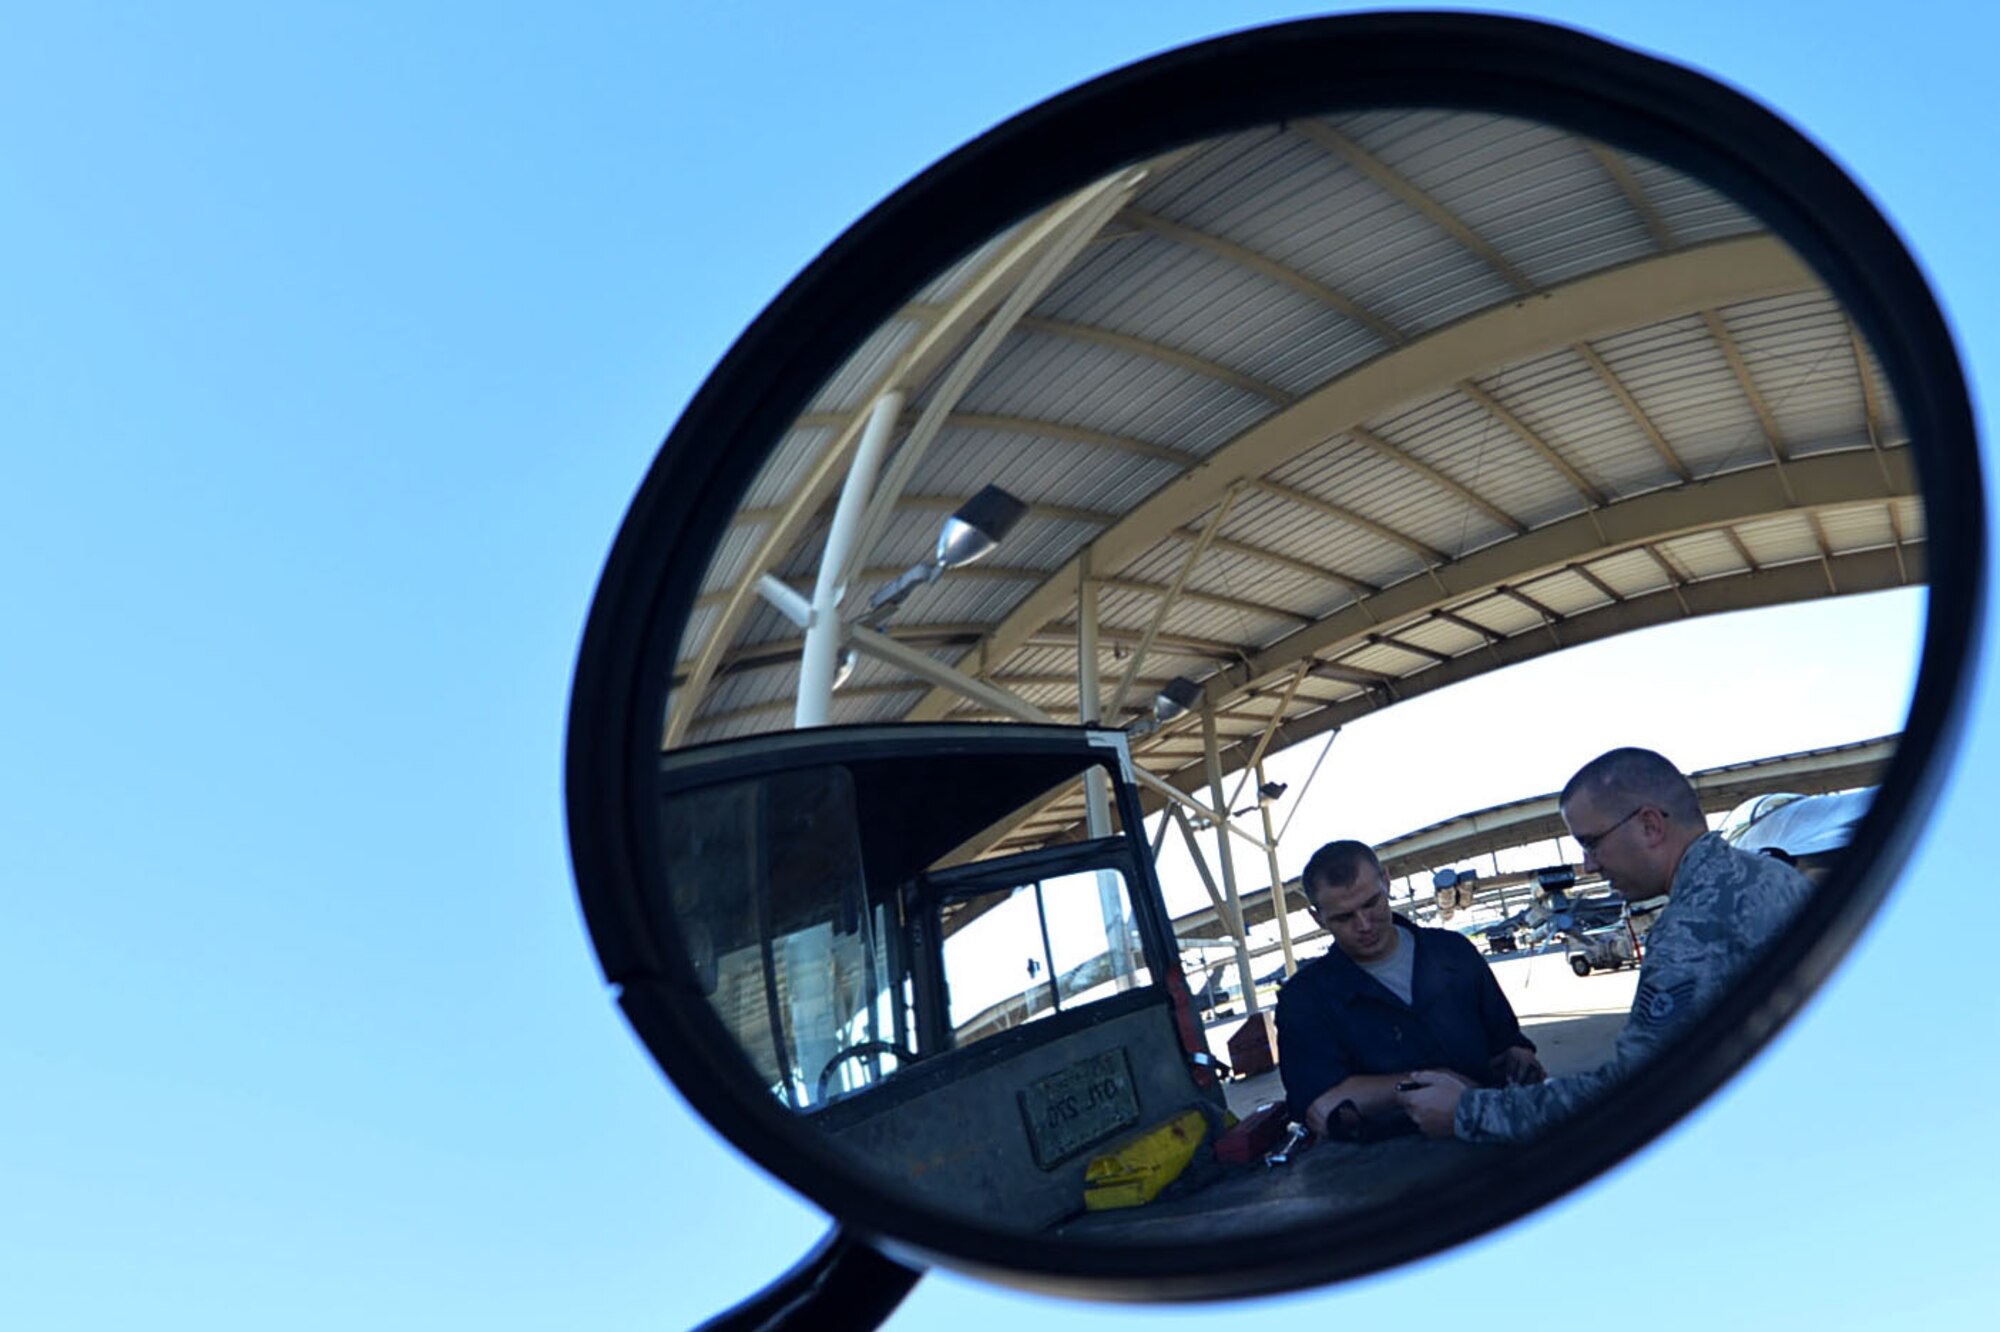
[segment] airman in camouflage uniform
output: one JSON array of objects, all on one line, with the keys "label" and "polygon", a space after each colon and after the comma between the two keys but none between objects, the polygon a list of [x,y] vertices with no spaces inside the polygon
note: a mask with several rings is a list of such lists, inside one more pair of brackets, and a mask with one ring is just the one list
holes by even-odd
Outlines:
[{"label": "airman in camouflage uniform", "polygon": [[1736,849],[1707,828],[1691,785],[1665,759],[1649,750],[1619,749],[1594,759],[1572,778],[1561,799],[1563,817],[1585,854],[1584,869],[1601,873],[1631,901],[1671,893],[1649,934],[1632,1009],[1609,1062],[1589,1072],[1529,1086],[1472,1089],[1448,1073],[1427,1071],[1416,1076],[1428,1085],[1401,1095],[1400,1103],[1426,1133],[1481,1142],[1513,1142],[1533,1137],[1569,1115],[1658,1051],[1712,1004],[1781,930],[1811,891],[1808,881],[1788,864]]}]

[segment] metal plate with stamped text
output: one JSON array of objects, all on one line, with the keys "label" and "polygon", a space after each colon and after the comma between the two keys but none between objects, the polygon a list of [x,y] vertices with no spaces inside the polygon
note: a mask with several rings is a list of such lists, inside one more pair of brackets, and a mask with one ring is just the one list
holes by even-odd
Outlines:
[{"label": "metal plate with stamped text", "polygon": [[1036,1164],[1046,1171],[1139,1120],[1139,1110],[1126,1051],[1121,1046],[1084,1059],[1033,1083],[1017,1094]]}]

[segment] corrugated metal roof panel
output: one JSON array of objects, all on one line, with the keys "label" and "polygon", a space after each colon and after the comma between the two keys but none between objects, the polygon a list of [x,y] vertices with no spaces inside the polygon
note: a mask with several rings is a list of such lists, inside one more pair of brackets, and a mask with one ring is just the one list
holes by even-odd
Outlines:
[{"label": "corrugated metal roof panel", "polygon": [[861,345],[813,398],[808,410],[816,412],[836,411],[849,412],[857,410],[870,401],[895,363],[920,332],[923,325],[911,319],[897,318],[886,322]]},{"label": "corrugated metal roof panel", "polygon": [[1036,315],[1104,328],[1150,341],[1225,366],[1298,394],[1378,350],[1381,343],[1366,329],[1297,290],[1210,252],[1150,233],[1140,233],[1092,252],[1037,306]]},{"label": "corrugated metal roof panel", "polygon": [[[1076,654],[1073,648],[1060,647],[1052,644],[1036,645],[1030,644],[1008,654],[999,674],[1039,676],[1059,676],[1074,681],[1076,668]],[[1101,669],[1111,658],[1107,649],[1099,654]]]},{"label": "corrugated metal roof panel", "polygon": [[682,666],[688,665],[706,644],[720,618],[721,607],[697,607],[689,616],[676,652],[676,662]]},{"label": "corrugated metal roof panel", "polygon": [[1102,588],[1099,593],[1098,615],[1101,627],[1142,633],[1149,627],[1157,602],[1157,596],[1125,588]]},{"label": "corrugated metal roof panel", "polygon": [[1745,572],[1747,567],[1726,536],[1717,531],[1690,534],[1661,542],[1660,548],[1676,566],[1695,581]]},{"label": "corrugated metal roof panel", "polygon": [[915,590],[897,613],[894,624],[905,625],[991,623],[1000,619],[1039,585],[1040,579],[1033,577],[959,577],[947,572],[938,582]]},{"label": "corrugated metal roof panel", "polygon": [[1509,407],[1532,430],[1610,498],[1632,495],[1679,480],[1635,419],[1590,365],[1573,350],[1564,350],[1478,378],[1475,382]]},{"label": "corrugated metal roof panel", "polygon": [[1666,588],[1671,584],[1657,563],[1643,551],[1634,549],[1592,560],[1588,565],[1590,572],[1618,592],[1623,600]]},{"label": "corrugated metal roof panel", "polygon": [[1699,316],[1689,316],[1598,340],[1593,347],[1695,476],[1707,476],[1769,460],[1770,454],[1762,429],[1723,352]]},{"label": "corrugated metal roof panel", "polygon": [[1578,574],[1566,569],[1522,584],[1520,589],[1540,603],[1565,616],[1575,616],[1610,604],[1609,599],[1594,585]]},{"label": "corrugated metal roof panel", "polygon": [[1655,247],[1625,198],[1599,162],[1572,136],[1547,126],[1513,118],[1448,111],[1409,111],[1356,116],[1344,122],[1351,137],[1437,202],[1528,277],[1537,288],[1652,252]]},{"label": "corrugated metal roof panel", "polygon": [[796,659],[752,668],[732,670],[712,682],[700,713],[705,718],[720,713],[730,713],[795,697],[798,675]]},{"label": "corrugated metal roof panel", "polygon": [[1488,639],[1472,631],[1448,621],[1431,618],[1397,629],[1393,635],[1399,641],[1449,656],[1455,656],[1484,647]]},{"label": "corrugated metal roof panel", "polygon": [[767,570],[782,578],[805,577],[815,573],[831,524],[831,506],[829,502],[802,524],[789,547],[777,553]]},{"label": "corrugated metal roof panel", "polygon": [[[1363,528],[1304,505],[1281,499],[1286,512],[1273,517],[1269,535],[1308,561],[1380,589],[1420,572],[1427,565],[1422,555],[1397,542],[1386,541]],[[1359,512],[1362,506],[1350,504],[1349,508]]]},{"label": "corrugated metal roof panel", "polygon": [[919,303],[938,304],[949,302],[980,272],[984,270],[1014,239],[1027,224],[1026,219],[1004,229],[949,267],[921,289],[914,299]]},{"label": "corrugated metal roof panel", "polygon": [[1878,504],[1823,511],[1819,515],[1822,528],[1832,549],[1844,553],[1858,550],[1882,548],[1892,544],[1893,536],[1886,506]]},{"label": "corrugated metal roof panel", "polygon": [[[1270,491],[1260,489],[1246,492],[1232,511],[1230,529],[1256,539],[1259,544],[1280,548],[1296,559],[1379,587],[1385,578],[1417,568],[1415,557],[1399,548],[1388,546],[1359,527]],[[1293,485],[1294,489],[1311,492],[1307,486]]]},{"label": "corrugated metal roof panel", "polygon": [[1829,295],[1813,292],[1736,305],[1718,312],[1739,344],[1741,354],[1793,457],[1869,445],[1865,409],[1851,341],[1843,314]]},{"label": "corrugated metal roof panel", "polygon": [[1320,613],[1336,590],[1328,581],[1287,566],[1275,565],[1246,554],[1212,548],[1194,573],[1193,584],[1214,595],[1245,598],[1262,604],[1314,615]]},{"label": "corrugated metal roof panel", "polygon": [[1926,532],[1923,502],[1920,497],[1904,497],[1892,502],[1896,525],[1901,531],[1905,541],[1921,541]]},{"label": "corrugated metal roof panel", "polygon": [[1877,412],[1876,428],[1879,442],[1883,447],[1908,443],[1907,428],[1902,418],[1900,407],[1883,371],[1879,359],[1873,348],[1864,342],[1862,358],[1866,366]]},{"label": "corrugated metal roof panel", "polygon": [[[1469,396],[1454,388],[1371,424],[1376,435],[1497,506],[1501,511],[1532,527],[1581,510],[1585,501],[1556,468],[1516,434],[1507,424]],[[1473,524],[1487,525],[1491,522],[1465,501],[1453,497],[1448,512],[1464,524],[1469,536]]]},{"label": "corrugated metal roof panel", "polygon": [[1074,556],[1079,549],[1103,530],[1098,525],[1079,519],[1048,517],[1032,513],[1008,537],[1004,547],[1008,563],[1026,567],[1058,569]]},{"label": "corrugated metal roof panel", "polygon": [[964,411],[1041,419],[1150,441],[1169,447],[1204,455],[1274,411],[1271,401],[1219,381],[1114,348],[1031,330],[1013,332],[1000,352],[960,401]]},{"label": "corrugated metal roof panel", "polygon": [[1186,223],[1245,244],[1353,300],[1411,335],[1506,298],[1513,289],[1485,269],[1435,224],[1315,142],[1287,134],[1288,142],[1259,139],[1241,163],[1205,163],[1200,188],[1159,195],[1157,207]]},{"label": "corrugated metal roof panel", "polygon": [[1541,628],[1545,622],[1535,611],[1514,598],[1493,594],[1476,599],[1460,608],[1457,613],[1488,627],[1504,637],[1512,637],[1525,632]]},{"label": "corrugated metal roof panel", "polygon": [[1802,517],[1792,515],[1779,515],[1745,522],[1736,525],[1735,531],[1761,567],[1770,567],[1806,559],[1818,559],[1821,551],[1809,525]]},{"label": "corrugated metal roof panel", "polygon": [[1177,600],[1166,621],[1167,632],[1259,648],[1301,628],[1301,622],[1293,617],[1275,615],[1248,607],[1222,605],[1212,601],[1194,601],[1184,597]]},{"label": "corrugated metal roof panel", "polygon": [[783,504],[802,484],[805,474],[836,439],[839,432],[831,428],[801,427],[787,432],[776,451],[767,459],[740,503],[740,507],[750,508],[773,507]]},{"label": "corrugated metal roof panel", "polygon": [[797,626],[760,597],[752,596],[736,635],[729,645],[732,649],[755,646],[776,641],[797,640],[802,632]]},{"label": "corrugated metal roof panel", "polygon": [[701,587],[704,594],[732,587],[743,577],[751,557],[764,539],[769,529],[769,523],[739,521],[727,529],[704,574]]},{"label": "corrugated metal roof panel", "polygon": [[1430,659],[1419,654],[1384,643],[1364,645],[1341,657],[1340,664],[1363,670],[1396,677],[1402,677],[1419,671],[1432,664]]},{"label": "corrugated metal roof panel", "polygon": [[916,470],[909,488],[913,494],[972,496],[987,484],[996,484],[1022,500],[1119,514],[1181,474],[1181,465],[1130,452],[1021,433],[953,427],[941,433]]},{"label": "corrugated metal roof panel", "polygon": [[1719,191],[1688,176],[1645,157],[1627,152],[1620,152],[1649,202],[1663,218],[1677,246],[1682,247],[1765,229],[1756,218]]}]

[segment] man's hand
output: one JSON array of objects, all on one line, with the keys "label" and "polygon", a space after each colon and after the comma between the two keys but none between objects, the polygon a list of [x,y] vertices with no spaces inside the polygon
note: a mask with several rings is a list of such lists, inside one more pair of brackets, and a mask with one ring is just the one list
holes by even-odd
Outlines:
[{"label": "man's hand", "polygon": [[1411,1090],[1398,1090],[1397,1103],[1424,1135],[1437,1138],[1453,1137],[1455,1114],[1460,1098],[1470,1084],[1450,1070],[1432,1069],[1413,1073],[1409,1081],[1416,1084]]},{"label": "man's hand", "polygon": [[1508,1085],[1522,1085],[1543,1082],[1546,1078],[1546,1072],[1532,1050],[1524,1046],[1509,1047],[1489,1062],[1496,1080]]}]

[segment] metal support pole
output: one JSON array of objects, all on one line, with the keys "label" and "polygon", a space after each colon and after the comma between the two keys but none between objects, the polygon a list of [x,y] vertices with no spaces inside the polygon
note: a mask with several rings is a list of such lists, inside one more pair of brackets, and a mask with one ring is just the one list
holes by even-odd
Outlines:
[{"label": "metal support pole", "polygon": [[1236,925],[1203,855],[1198,840],[1185,812],[1178,807],[1170,807],[1172,821],[1179,830],[1190,859],[1217,915],[1217,919],[1225,930],[1236,934]]},{"label": "metal support pole", "polygon": [[1197,800],[1176,788],[1135,762],[1133,766],[1133,776],[1139,785],[1157,792],[1173,803],[1199,815],[1251,845],[1261,849],[1266,845],[1262,837],[1241,827],[1223,813]]},{"label": "metal support pole", "polygon": [[[1090,548],[1086,545],[1078,556],[1078,676],[1080,724],[1089,725],[1098,722],[1100,693],[1098,653],[1097,585],[1091,574]],[[1096,874],[1101,915],[1115,983],[1120,993],[1131,988],[1135,977],[1135,952],[1126,919],[1125,897],[1119,875],[1113,870],[1099,870]],[[1091,767],[1084,774],[1087,830],[1092,839],[1111,836],[1110,802],[1107,776],[1100,768]]]},{"label": "metal support pole", "polygon": [[[1231,926],[1236,938],[1237,961],[1246,1014],[1255,1016],[1260,1010],[1238,895],[1231,847],[1227,831],[1219,823],[1215,831],[1223,878],[1224,894]],[[1204,757],[1211,798],[1217,810],[1227,817],[1213,704],[1205,701],[1201,710]]]},{"label": "metal support pole", "polygon": [[1277,846],[1270,810],[1271,801],[1261,793],[1266,783],[1263,767],[1260,762],[1254,769],[1259,792],[1259,805],[1265,838],[1273,908],[1278,924],[1286,977],[1290,978],[1297,969],[1289,923],[1284,884],[1277,856]]},{"label": "metal support pole", "polygon": [[859,652],[895,665],[928,683],[951,690],[972,701],[1019,720],[1034,723],[1052,723],[1054,719],[1037,707],[1006,690],[966,674],[878,631],[856,624],[845,627],[845,637]]},{"label": "metal support pole", "polygon": [[881,459],[905,399],[901,390],[891,390],[877,397],[846,477],[821,557],[812,604],[811,621],[806,627],[794,724],[801,728],[827,724],[841,639],[838,605],[845,590],[844,575]]}]

